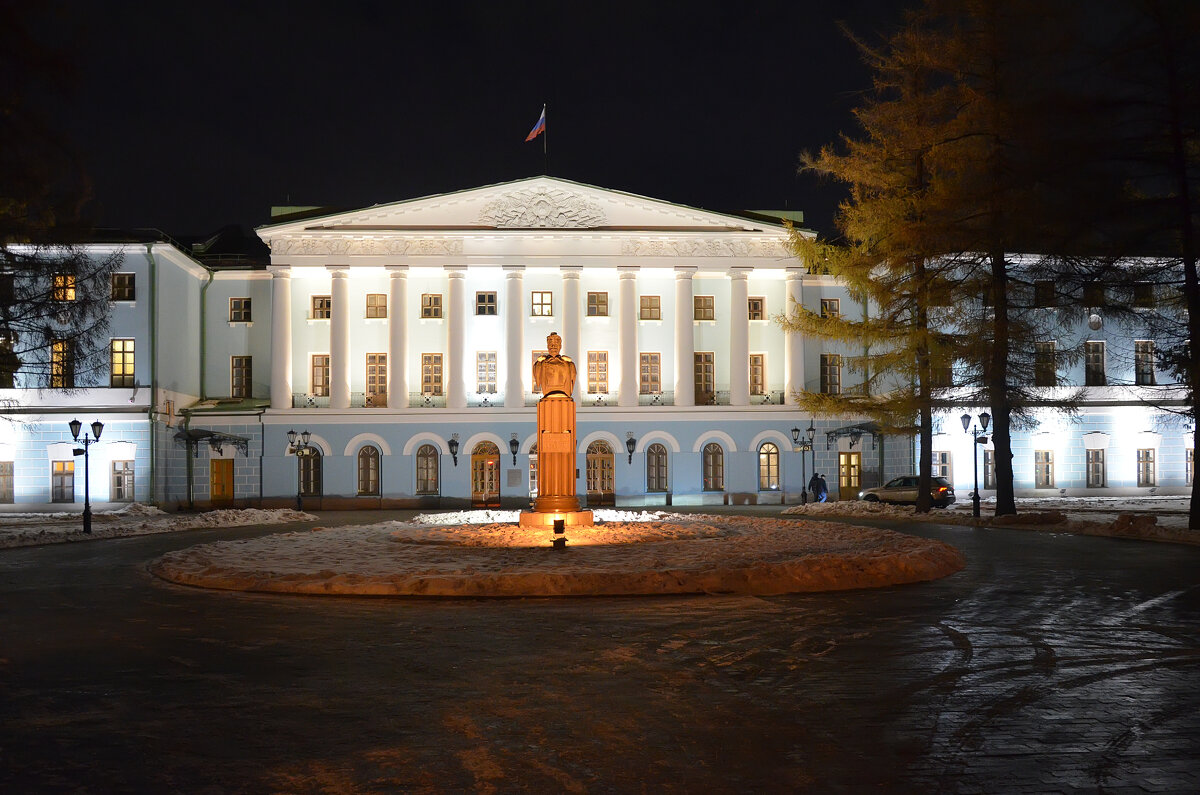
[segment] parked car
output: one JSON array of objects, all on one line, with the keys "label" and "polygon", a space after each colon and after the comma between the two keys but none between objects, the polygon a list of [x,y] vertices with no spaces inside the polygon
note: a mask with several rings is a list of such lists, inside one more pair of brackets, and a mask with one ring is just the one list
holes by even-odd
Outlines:
[{"label": "parked car", "polygon": [[[919,478],[916,475],[897,477],[881,487],[865,489],[858,493],[859,500],[893,503],[915,504],[917,500]],[[931,479],[931,493],[933,505],[937,507],[946,507],[956,501],[954,490],[950,482],[944,477],[936,476]]]}]

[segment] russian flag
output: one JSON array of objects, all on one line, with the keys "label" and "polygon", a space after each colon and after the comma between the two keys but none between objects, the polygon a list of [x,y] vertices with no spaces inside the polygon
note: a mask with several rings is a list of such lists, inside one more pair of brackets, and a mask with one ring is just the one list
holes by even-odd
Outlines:
[{"label": "russian flag", "polygon": [[543,109],[537,122],[533,128],[527,136],[525,140],[527,142],[534,140],[538,135],[544,133],[546,129],[546,111],[544,105]]}]

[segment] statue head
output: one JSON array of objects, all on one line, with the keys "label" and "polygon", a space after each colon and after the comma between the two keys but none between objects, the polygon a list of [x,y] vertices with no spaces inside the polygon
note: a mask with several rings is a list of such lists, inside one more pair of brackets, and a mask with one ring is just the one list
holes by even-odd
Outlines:
[{"label": "statue head", "polygon": [[560,354],[562,347],[562,339],[556,332],[552,332],[547,338],[547,345],[548,351],[551,356],[556,356]]}]

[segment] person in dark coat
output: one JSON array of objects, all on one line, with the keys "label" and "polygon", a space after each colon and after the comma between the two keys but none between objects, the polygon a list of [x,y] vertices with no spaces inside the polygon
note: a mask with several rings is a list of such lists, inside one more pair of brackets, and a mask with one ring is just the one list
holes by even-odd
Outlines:
[{"label": "person in dark coat", "polygon": [[828,488],[826,480],[823,476],[818,475],[817,498],[818,502],[823,503],[827,501],[828,493]]},{"label": "person in dark coat", "polygon": [[820,483],[819,474],[814,471],[814,472],[808,484],[808,490],[811,492],[813,501],[817,501],[818,497],[817,496]]}]

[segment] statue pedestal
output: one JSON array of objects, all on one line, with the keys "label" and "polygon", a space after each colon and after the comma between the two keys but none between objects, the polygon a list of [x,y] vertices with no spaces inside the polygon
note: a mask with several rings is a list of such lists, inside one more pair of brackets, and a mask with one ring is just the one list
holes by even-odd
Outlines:
[{"label": "statue pedestal", "polygon": [[544,529],[552,531],[555,519],[563,519],[566,528],[577,526],[590,526],[594,524],[593,514],[592,510],[576,510],[572,511],[549,512],[531,511],[523,511],[519,518],[519,526]]}]

